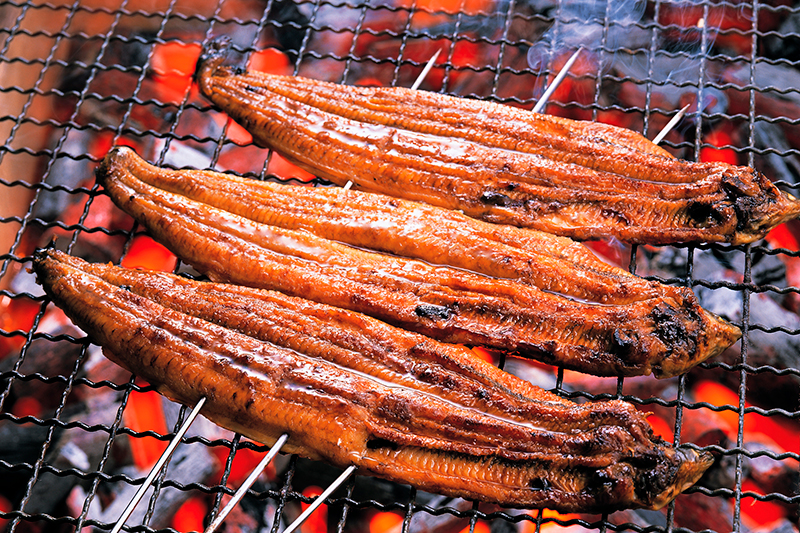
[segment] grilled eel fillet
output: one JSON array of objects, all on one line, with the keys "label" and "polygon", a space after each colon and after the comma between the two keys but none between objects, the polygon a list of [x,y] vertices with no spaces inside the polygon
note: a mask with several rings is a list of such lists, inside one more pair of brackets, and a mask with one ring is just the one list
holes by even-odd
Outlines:
[{"label": "grilled eel fillet", "polygon": [[[115,203],[145,227],[152,236],[212,280],[270,289],[369,314],[379,319],[444,341],[487,346],[598,375],[635,375],[653,373],[659,377],[673,376],[716,354],[739,338],[739,329],[699,307],[691,290],[651,283],[603,264],[581,245],[565,239],[523,229],[486,224],[447,210],[361,192],[263,183],[202,171],[173,171],[149,165],[128,148],[113,149],[97,169],[97,178]],[[550,291],[561,290],[581,298],[593,297],[599,304],[558,295]],[[513,263],[512,272],[502,270]]]},{"label": "grilled eel fillet", "polygon": [[257,143],[272,148],[315,175],[341,185],[350,181],[364,189],[459,210],[475,218],[536,229],[581,240],[612,236],[633,243],[717,242],[746,243],[762,237],[769,229],[800,214],[800,201],[776,188],[766,177],[751,168],[718,163],[696,163],[677,159],[633,131],[598,123],[564,119],[497,104],[408,89],[345,86],[305,78],[236,71],[222,66],[227,45],[216,41],[200,57],[196,75],[202,94],[251,132]]},{"label": "grilled eel fillet", "polygon": [[112,360],[151,383],[165,396],[190,406],[205,396],[203,414],[218,424],[270,445],[283,433],[290,435],[285,450],[342,467],[355,464],[364,472],[430,491],[517,507],[547,507],[564,511],[607,512],[628,507],[659,508],[694,483],[713,461],[709,454],[673,447],[654,435],[643,415],[623,400],[576,404],[534,386],[470,355],[468,349],[395,328],[364,315],[273,292],[222,284],[199,282],[168,274],[92,264],[51,249],[36,253],[33,268],[48,295]]}]

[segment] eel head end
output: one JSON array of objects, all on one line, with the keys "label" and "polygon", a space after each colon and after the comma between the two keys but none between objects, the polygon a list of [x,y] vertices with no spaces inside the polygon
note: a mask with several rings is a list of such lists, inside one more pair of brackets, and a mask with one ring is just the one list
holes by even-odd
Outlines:
[{"label": "eel head end", "polygon": [[714,462],[714,458],[710,453],[698,451],[691,448],[680,447],[675,449],[675,457],[679,464],[672,483],[667,488],[656,495],[653,499],[643,506],[655,510],[659,509],[667,505],[681,493],[694,485]]},{"label": "eel head end", "polygon": [[[723,186],[733,203],[737,216],[737,227],[731,243],[735,245],[749,243],[764,237],[769,230],[787,221],[800,217],[800,200],[791,194],[777,188],[766,176],[752,169],[746,168],[751,183],[749,188],[742,185],[745,180],[736,175],[728,175],[723,178]],[[755,193],[747,189],[758,186],[758,190]]]},{"label": "eel head end", "polygon": [[742,337],[740,328],[724,319],[702,308],[698,308],[699,315],[698,322],[701,326],[700,330],[693,336],[692,349],[682,350],[675,350],[653,367],[653,375],[660,379],[674,377],[685,373],[704,361],[714,358]]},{"label": "eel head end", "polygon": [[196,66],[195,73],[195,80],[203,94],[207,96],[210,88],[209,82],[212,77],[219,74],[223,63],[226,59],[231,48],[231,40],[227,37],[221,37],[212,41],[203,47]]}]

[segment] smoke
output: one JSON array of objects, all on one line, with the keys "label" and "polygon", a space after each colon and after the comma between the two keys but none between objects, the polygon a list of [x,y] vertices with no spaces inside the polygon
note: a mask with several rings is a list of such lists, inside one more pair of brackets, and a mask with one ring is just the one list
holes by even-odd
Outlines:
[{"label": "smoke", "polygon": [[528,54],[528,62],[531,68],[539,70],[545,67],[552,59],[555,54],[565,50],[586,49],[598,54],[602,71],[613,65],[617,50],[645,44],[650,41],[649,33],[638,25],[644,15],[647,2],[636,0],[619,0],[597,1],[586,0],[574,2],[565,2],[554,10],[555,19],[553,24],[540,40],[531,47]]},{"label": "smoke", "polygon": [[704,4],[698,0],[677,0],[660,2],[657,10],[638,0],[584,1],[556,4],[549,12],[555,19],[542,38],[529,48],[528,63],[533,70],[544,71],[559,54],[565,54],[580,47],[594,54],[598,76],[610,73],[635,81],[646,80],[676,106],[689,93],[697,94],[701,100],[699,108],[721,108],[720,104],[727,104],[718,92],[707,85],[717,81],[713,61],[708,57],[718,40],[722,48],[743,44],[741,33],[732,32],[731,27],[744,32],[751,25],[752,13],[750,8],[736,6]]}]

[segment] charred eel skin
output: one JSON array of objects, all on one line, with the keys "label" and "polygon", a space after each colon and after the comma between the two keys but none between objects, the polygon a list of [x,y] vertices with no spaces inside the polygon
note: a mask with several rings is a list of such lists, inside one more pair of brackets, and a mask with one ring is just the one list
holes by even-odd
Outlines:
[{"label": "charred eel skin", "polygon": [[773,227],[800,214],[800,201],[781,191],[755,169],[719,163],[696,163],[677,159],[633,131],[593,122],[568,120],[503,105],[402,88],[353,87],[302,78],[236,71],[222,66],[228,45],[220,40],[207,47],[199,61],[196,77],[202,94],[251,132],[256,142],[273,149],[314,174],[343,186],[348,180],[364,189],[459,210],[478,219],[532,228],[581,240],[610,237],[634,243],[721,242],[740,244],[757,240]]},{"label": "charred eel skin", "polygon": [[[494,227],[494,233],[481,234],[487,224],[464,217],[460,235],[438,234],[435,225],[456,225],[460,216],[448,210],[419,205],[425,216],[412,216],[417,205],[365,192],[315,189],[264,183],[204,171],[170,170],[149,165],[128,148],[112,149],[97,170],[97,178],[113,201],[177,256],[213,280],[273,290],[368,314],[381,320],[442,340],[503,350],[584,372],[612,376],[649,374],[664,377],[680,374],[732,344],[739,336],[739,329],[700,307],[690,290],[660,286],[600,264],[585,248],[570,241],[517,228]],[[505,255],[497,240],[509,242],[505,250],[532,272],[526,282],[496,276],[494,263],[505,265]],[[548,279],[579,279],[577,295],[596,298],[598,304],[553,293]],[[473,266],[468,257],[446,264],[432,264],[431,259],[447,259],[464,241],[467,254],[483,247],[485,258]],[[519,234],[526,246],[541,241],[541,256],[526,254],[513,239]],[[314,204],[305,223],[298,221],[307,213],[292,213],[304,202]],[[373,206],[395,206],[382,211],[376,223],[368,223]],[[621,279],[620,287],[605,300],[602,291]],[[564,257],[558,257],[558,243],[565,244]],[[570,267],[571,258],[584,262],[580,267]],[[368,250],[375,242],[382,251]],[[643,296],[633,297],[639,287]]]},{"label": "charred eel skin", "polygon": [[175,275],[92,264],[52,249],[39,251],[34,258],[34,271],[49,297],[117,363],[154,385],[163,395],[190,406],[205,396],[204,415],[223,426],[270,445],[284,432],[290,437],[285,450],[341,467],[357,465],[360,471],[430,491],[516,507],[546,507],[568,512],[608,512],[629,507],[660,508],[694,483],[713,461],[709,454],[671,446],[653,434],[643,415],[623,400],[576,404],[534,386],[470,355],[467,348],[437,342],[359,314],[268,291],[186,279]]}]

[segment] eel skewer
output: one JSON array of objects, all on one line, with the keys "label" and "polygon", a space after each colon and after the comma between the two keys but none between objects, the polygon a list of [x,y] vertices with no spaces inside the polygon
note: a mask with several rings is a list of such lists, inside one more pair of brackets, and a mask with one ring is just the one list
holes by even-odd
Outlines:
[{"label": "eel skewer", "polygon": [[273,149],[315,175],[341,185],[349,181],[364,189],[459,210],[478,219],[533,228],[582,240],[611,236],[633,243],[720,242],[739,244],[755,241],[773,227],[800,214],[800,201],[781,191],[755,169],[719,163],[698,163],[677,159],[636,132],[603,124],[559,118],[504,105],[403,88],[346,86],[298,77],[239,71],[222,66],[227,47],[218,41],[207,48],[199,61],[196,77],[202,94],[251,132],[256,142]]},{"label": "eel skewer", "polygon": [[[210,172],[172,171],[148,165],[129,149],[119,148],[111,151],[98,169],[97,178],[115,203],[147,228],[148,232],[182,259],[213,280],[276,290],[359,312],[449,342],[486,346],[599,375],[635,375],[652,373],[658,377],[675,376],[725,348],[739,337],[739,329],[699,307],[692,292],[682,287],[665,288],[605,265],[596,258],[576,274],[568,259],[586,257],[588,250],[578,253],[561,250],[564,256],[552,261],[528,257],[529,269],[542,280],[544,290],[536,287],[536,278],[527,283],[493,274],[492,263],[504,263],[504,255],[491,257],[497,240],[502,238],[502,227],[485,239],[480,235],[463,238],[453,232],[444,242],[427,241],[427,228],[456,215],[448,210],[426,208],[422,232],[393,217],[390,209],[381,214],[381,224],[366,224],[353,228],[345,220],[332,230],[331,217],[312,218],[313,231],[335,231],[325,237],[297,225],[306,215],[297,216],[279,207],[261,209],[258,203],[275,186],[226,176],[221,181]],[[353,206],[387,202],[401,218],[415,209],[394,199],[370,199],[370,193],[277,185],[287,196],[274,201],[281,205],[332,195],[328,207],[317,201],[311,211],[347,212],[358,223]],[[617,280],[624,280],[622,294],[594,303],[553,293],[553,289],[569,292],[571,286],[558,286],[558,278],[586,278],[578,298],[592,297]],[[447,252],[462,246],[462,241],[484,247],[488,273],[479,273],[482,267],[462,264],[448,265]],[[431,253],[415,259],[364,249],[381,241],[395,253]],[[538,234],[534,239],[544,249],[553,238]],[[225,197],[213,184],[234,184]],[[645,295],[637,299],[630,295],[641,287]],[[377,230],[377,236],[353,241]]]},{"label": "eel skewer", "polygon": [[149,382],[167,397],[189,406],[206,397],[203,414],[222,426],[270,445],[284,432],[290,436],[283,450],[344,468],[354,465],[361,471],[429,491],[516,507],[546,507],[569,512],[607,512],[628,507],[660,508],[693,483],[713,461],[708,454],[671,446],[653,434],[644,416],[621,400],[576,404],[534,386],[472,356],[469,350],[398,329],[364,315],[270,292],[231,285],[190,280],[170,274],[133,270],[107,265],[93,265],[54,250],[38,251],[33,266],[47,294],[111,359]]}]

